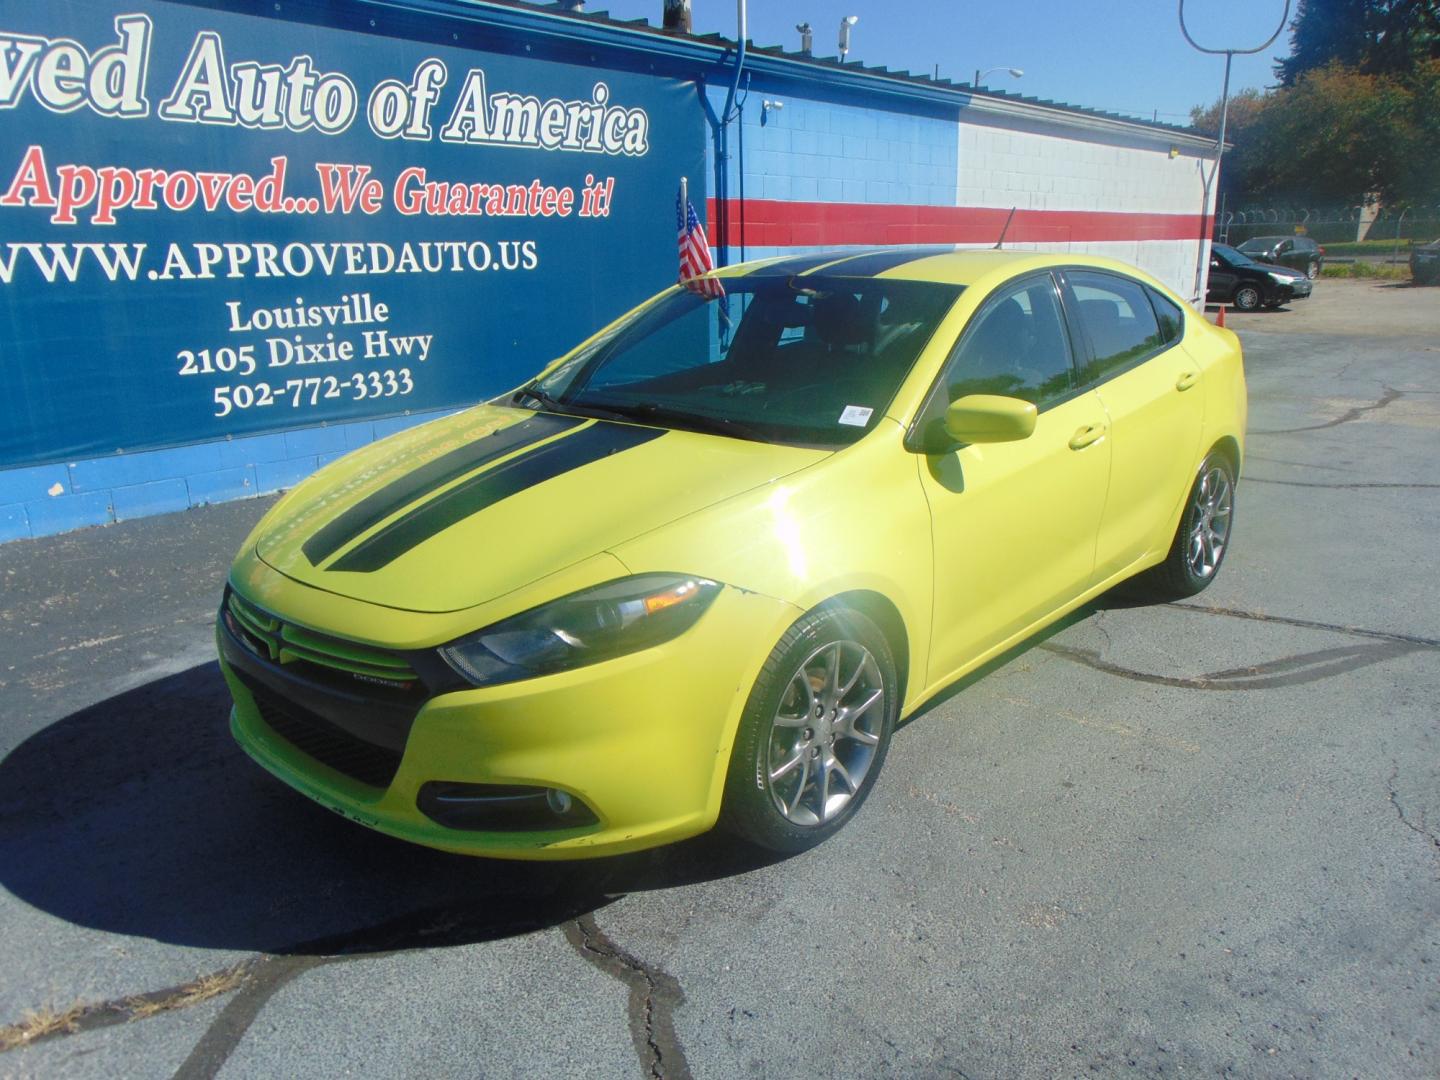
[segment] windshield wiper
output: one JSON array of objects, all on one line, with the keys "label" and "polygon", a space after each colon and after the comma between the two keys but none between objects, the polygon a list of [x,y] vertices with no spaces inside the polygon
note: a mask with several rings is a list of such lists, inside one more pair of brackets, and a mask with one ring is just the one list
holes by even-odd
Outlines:
[{"label": "windshield wiper", "polygon": [[512,395],[512,402],[517,403],[527,398],[536,402],[548,410],[566,415],[625,421],[638,419],[632,410],[592,404],[585,402],[559,400],[533,384],[521,388]]},{"label": "windshield wiper", "polygon": [[553,411],[562,412],[567,411],[563,403],[535,385],[527,385],[515,391],[512,397],[512,402],[517,404],[527,398],[533,400],[542,406]]},{"label": "windshield wiper", "polygon": [[739,421],[728,418],[676,409],[653,402],[640,402],[622,407],[608,407],[605,411],[615,414],[619,418],[633,419],[639,422],[671,422],[682,428],[701,432],[768,442],[773,440],[759,429]]}]

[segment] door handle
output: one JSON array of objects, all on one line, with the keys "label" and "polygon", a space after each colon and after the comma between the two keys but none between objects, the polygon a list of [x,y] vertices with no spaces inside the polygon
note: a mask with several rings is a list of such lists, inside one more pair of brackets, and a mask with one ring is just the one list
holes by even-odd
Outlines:
[{"label": "door handle", "polygon": [[1104,437],[1106,429],[1105,424],[1092,424],[1080,428],[1072,436],[1068,444],[1072,450],[1079,450],[1094,444]]},{"label": "door handle", "polygon": [[1193,371],[1184,371],[1177,379],[1175,386],[1178,391],[1184,391],[1189,389],[1195,385],[1198,380],[1198,374]]}]

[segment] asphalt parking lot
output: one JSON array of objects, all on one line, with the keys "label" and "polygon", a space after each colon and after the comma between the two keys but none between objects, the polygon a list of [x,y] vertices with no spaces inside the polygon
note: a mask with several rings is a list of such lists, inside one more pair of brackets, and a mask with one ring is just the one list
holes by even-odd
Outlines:
[{"label": "asphalt parking lot", "polygon": [[410,847],[351,825],[270,780],[231,743],[210,629],[228,557],[269,502],[263,499],[0,547],[0,1077],[336,1076],[1091,1076],[1432,1077],[1440,1072],[1440,412],[1440,290],[1324,279],[1312,299],[1275,313],[1226,314],[1245,343],[1251,395],[1250,436],[1232,549],[1216,586],[1180,606],[1093,605],[927,708],[898,733],[878,788],[862,813],[832,841],[798,858],[771,863],[708,838],[625,859],[547,867],[467,860]]}]

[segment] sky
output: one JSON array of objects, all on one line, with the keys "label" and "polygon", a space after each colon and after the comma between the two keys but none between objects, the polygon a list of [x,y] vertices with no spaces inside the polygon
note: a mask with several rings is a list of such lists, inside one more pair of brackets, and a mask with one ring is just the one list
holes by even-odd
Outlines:
[{"label": "sky", "polygon": [[[970,81],[977,70],[1001,66],[1022,69],[1021,79],[996,71],[984,81],[993,88],[1170,123],[1188,124],[1191,106],[1214,102],[1220,97],[1225,59],[1196,53],[1181,36],[1175,0],[783,0],[749,0],[749,37],[755,44],[800,48],[795,24],[807,21],[813,26],[815,55],[836,56],[840,20],[858,14],[848,59],[921,73],[926,72],[961,81]],[[1285,0],[1185,0],[1186,21],[1199,44],[1217,48],[1255,48],[1266,39],[1281,19]],[[1235,57],[1231,91],[1274,84],[1273,60],[1289,52],[1288,29],[1264,53]],[[735,37],[735,0],[692,0],[694,31]],[[588,0],[587,11],[608,10],[615,18],[661,20],[663,0]]]}]

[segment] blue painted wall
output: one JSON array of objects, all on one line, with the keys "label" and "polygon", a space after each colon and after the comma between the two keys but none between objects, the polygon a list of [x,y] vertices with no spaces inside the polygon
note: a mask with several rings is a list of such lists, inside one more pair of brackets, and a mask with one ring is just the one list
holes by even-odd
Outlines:
[{"label": "blue painted wall", "polygon": [[451,413],[453,409],[428,413],[245,437],[211,443],[0,471],[0,541],[37,537],[279,491],[298,483],[312,472],[349,451],[406,428]]},{"label": "blue painted wall", "polygon": [[[0,111],[0,337],[6,352],[0,408],[0,540],[37,536],[274,491],[292,485],[328,460],[396,429],[501,392],[617,314],[673,280],[675,255],[672,211],[677,170],[703,173],[704,121],[693,70],[578,40],[534,35],[510,23],[530,16],[443,2],[382,11],[360,0],[279,6],[239,0],[92,0],[87,4],[9,5],[0,10],[0,45],[18,66]],[[534,121],[535,145],[504,145],[498,111],[483,142],[462,141],[448,122],[478,85],[496,110],[502,96],[533,95],[537,109],[610,106],[622,123],[592,127],[578,146],[540,146],[546,121]],[[353,95],[351,119],[326,132],[281,104],[275,123],[243,120],[238,69],[302,60]],[[574,198],[562,212],[454,214],[447,202],[416,211],[401,205],[399,177],[418,166],[436,181],[528,187],[532,179]],[[250,328],[251,313],[341,303],[342,294],[363,294],[388,307],[390,323],[362,323],[366,331],[427,335],[427,356],[372,353],[354,326],[309,323]],[[196,177],[278,178],[276,205],[173,200],[162,178],[145,206],[133,178],[152,169],[183,178],[175,193],[199,188]],[[85,64],[109,55],[111,82],[55,80],[16,40],[81,51]],[[365,169],[376,182],[377,206],[318,211],[326,169]],[[427,96],[417,83],[424,65],[439,65],[422,131],[387,129],[370,106],[383,87],[412,109]],[[302,327],[306,342],[349,341],[356,359],[304,370],[272,359]],[[322,272],[262,273],[256,252],[344,246]],[[389,251],[396,272],[347,268],[359,249]],[[248,258],[199,270],[200,251],[229,245]],[[124,247],[140,269],[101,271],[99,253]],[[76,273],[44,268],[45,252],[78,251]],[[316,373],[335,392],[290,394],[286,387]],[[443,243],[466,250],[431,268],[422,250]],[[237,370],[233,357],[240,346],[253,349],[248,370]],[[406,273],[403,251],[415,252],[423,267]],[[484,266],[468,256],[479,248],[495,257]],[[585,194],[602,188],[604,213]],[[55,206],[69,188],[74,212]],[[101,194],[113,196],[114,210],[101,212]]]}]

